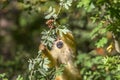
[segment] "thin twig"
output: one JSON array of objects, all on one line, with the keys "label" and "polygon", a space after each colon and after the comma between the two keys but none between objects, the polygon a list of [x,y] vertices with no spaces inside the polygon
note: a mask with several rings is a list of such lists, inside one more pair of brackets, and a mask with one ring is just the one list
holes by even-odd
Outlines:
[{"label": "thin twig", "polygon": [[[62,5],[60,5],[59,9],[56,15],[56,18],[54,20],[55,22],[60,13],[62,9]],[[47,40],[51,31],[52,31],[52,28],[50,28],[49,33],[48,31],[47,37],[43,42],[44,45]]]},{"label": "thin twig", "polygon": [[49,36],[51,31],[52,31],[52,28],[50,28],[50,29],[45,40],[43,42],[44,45],[47,40]]},{"label": "thin twig", "polygon": [[32,80],[33,70],[30,72],[30,78],[28,79]]},{"label": "thin twig", "polygon": [[53,20],[57,21],[56,20],[60,13],[62,9],[62,5],[60,5],[60,7],[56,15],[56,18]]}]

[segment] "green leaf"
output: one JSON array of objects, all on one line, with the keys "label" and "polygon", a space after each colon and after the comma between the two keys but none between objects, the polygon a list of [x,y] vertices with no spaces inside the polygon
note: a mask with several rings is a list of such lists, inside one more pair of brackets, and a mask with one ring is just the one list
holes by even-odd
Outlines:
[{"label": "green leaf", "polygon": [[60,0],[60,6],[61,6],[68,10],[69,8],[72,4],[73,0]]},{"label": "green leaf", "polygon": [[101,39],[95,44],[97,47],[98,48],[103,47],[108,41],[106,37],[102,37],[102,39]]},{"label": "green leaf", "polygon": [[67,29],[66,26],[59,26],[56,30],[57,33],[57,30],[62,38],[63,34],[65,34],[71,31]]},{"label": "green leaf", "polygon": [[82,6],[86,7],[89,6],[90,0],[82,0],[78,3],[77,7],[82,7]]},{"label": "green leaf", "polygon": [[56,12],[55,8],[54,8],[50,6],[50,7],[46,13],[47,15],[46,14],[45,19],[50,19],[51,17],[56,18],[58,16],[54,13]]},{"label": "green leaf", "polygon": [[16,80],[23,80],[23,76],[22,78],[19,74]]},{"label": "green leaf", "polygon": [[56,75],[58,75],[58,76],[63,74],[64,68],[65,68],[65,64],[61,64],[60,66],[56,71]]},{"label": "green leaf", "polygon": [[4,73],[0,74],[0,78],[4,78],[6,75],[7,74]]},{"label": "green leaf", "polygon": [[22,15],[19,20],[20,26],[24,27],[25,25],[26,27],[27,23],[26,17],[25,19]]},{"label": "green leaf", "polygon": [[97,25],[99,26],[96,26],[90,34],[90,36],[92,39],[96,37],[99,33],[100,29],[103,25],[103,23],[101,22]]}]

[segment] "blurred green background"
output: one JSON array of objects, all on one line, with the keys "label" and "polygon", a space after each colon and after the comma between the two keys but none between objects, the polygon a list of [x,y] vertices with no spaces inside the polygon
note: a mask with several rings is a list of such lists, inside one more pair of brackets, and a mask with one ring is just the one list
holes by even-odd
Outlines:
[{"label": "blurred green background", "polygon": [[[28,60],[37,56],[39,44],[40,44],[40,40],[41,34],[40,36],[41,31],[42,31],[47,28],[45,23],[46,21],[44,17],[45,17],[45,13],[51,5],[52,6],[56,8],[57,11],[59,7],[59,1],[57,0],[0,0],[0,73],[6,73],[10,80],[13,80],[20,74],[25,77],[28,75]],[[64,25],[68,25],[70,27],[68,27],[73,33],[75,37],[78,52],[83,53],[87,53],[93,50],[94,48],[93,42],[91,42],[89,35],[95,25],[93,24],[89,18],[90,16],[90,14],[85,12],[84,9],[80,8],[77,8],[78,1],[76,0],[75,0],[69,10],[64,9],[63,8],[58,17],[57,22]]]}]

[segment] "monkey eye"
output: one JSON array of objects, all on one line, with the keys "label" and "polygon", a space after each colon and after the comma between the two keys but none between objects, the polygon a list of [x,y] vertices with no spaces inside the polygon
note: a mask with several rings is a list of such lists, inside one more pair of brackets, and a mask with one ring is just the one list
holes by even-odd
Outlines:
[{"label": "monkey eye", "polygon": [[58,47],[56,48],[60,48],[59,49],[63,47],[63,42],[62,41],[58,41],[56,45]]}]

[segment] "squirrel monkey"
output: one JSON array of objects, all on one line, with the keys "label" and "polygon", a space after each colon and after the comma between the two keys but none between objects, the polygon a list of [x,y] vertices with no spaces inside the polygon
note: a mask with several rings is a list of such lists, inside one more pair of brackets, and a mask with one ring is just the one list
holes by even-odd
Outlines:
[{"label": "squirrel monkey", "polygon": [[56,76],[55,80],[81,80],[81,77],[78,70],[76,66],[74,66],[74,61],[76,56],[75,52],[76,54],[76,47],[73,35],[70,33],[66,33],[68,34],[63,34],[63,36],[58,39],[59,40],[55,41],[53,45],[52,50],[50,50],[47,48],[42,44],[41,44],[39,49],[42,50],[43,54],[48,57],[50,61],[51,61],[50,66],[57,68],[59,68],[60,64],[65,64],[64,70],[62,75],[58,76]]},{"label": "squirrel monkey", "polygon": [[[51,50],[50,50],[42,44],[40,45],[39,50],[41,50],[43,54],[47,57],[48,57],[48,58],[51,62],[49,66],[51,67],[55,67],[57,70],[60,66],[60,64],[65,64],[63,74],[59,76],[57,76],[56,75],[55,80],[81,80],[81,77],[79,71],[75,65],[74,66],[74,62],[76,57],[76,46],[74,38],[71,32],[67,32],[67,33],[62,35],[62,36],[61,38],[58,31],[57,34],[58,39],[54,42]],[[47,22],[48,26],[48,27],[53,28],[53,25],[50,23],[54,22],[54,20],[50,20]]]}]

